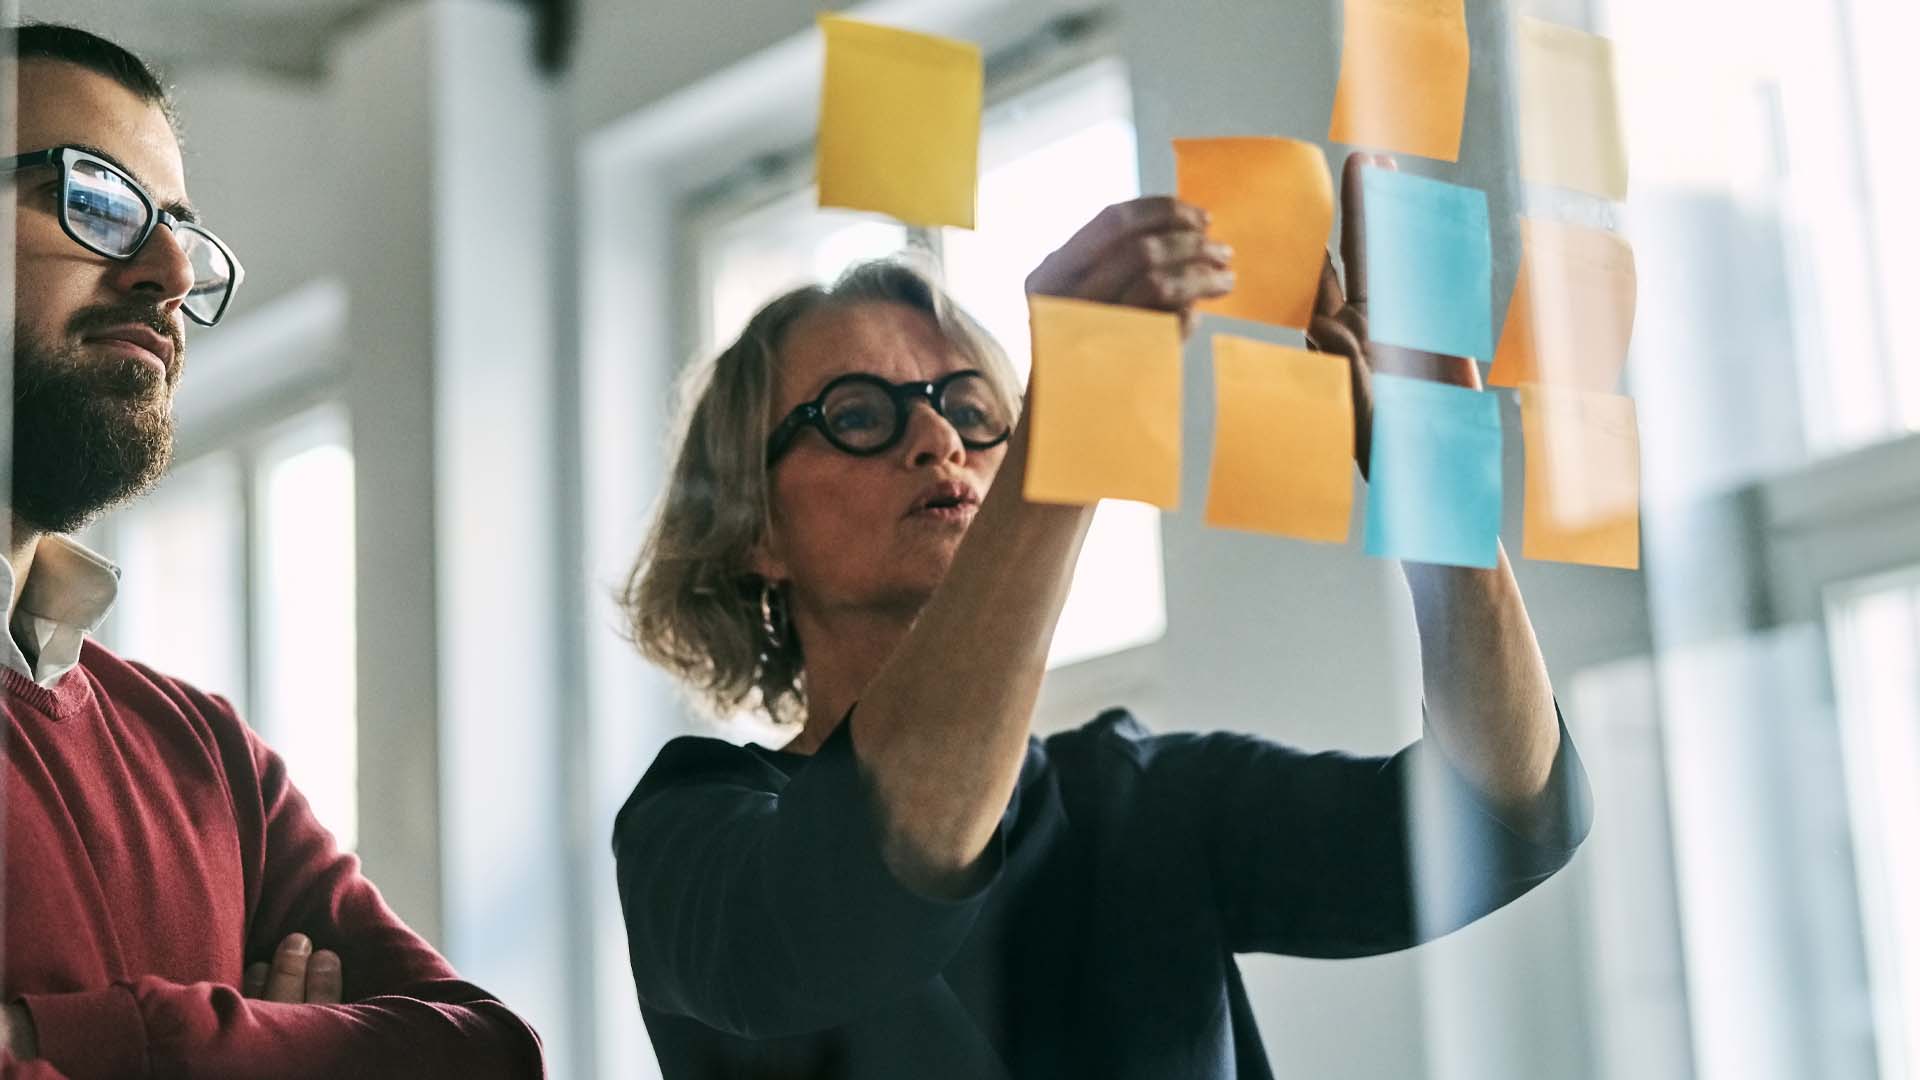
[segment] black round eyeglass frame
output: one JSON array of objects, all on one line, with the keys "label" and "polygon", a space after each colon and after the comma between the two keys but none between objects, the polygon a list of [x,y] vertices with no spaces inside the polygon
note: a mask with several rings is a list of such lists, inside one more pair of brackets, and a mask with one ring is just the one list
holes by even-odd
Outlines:
[{"label": "black round eyeglass frame", "polygon": [[[813,400],[797,405],[776,427],[768,439],[766,465],[770,469],[789,449],[802,428],[813,427],[837,450],[855,456],[870,456],[882,453],[897,445],[907,433],[910,409],[916,401],[924,400],[945,420],[945,397],[947,389],[960,380],[971,377],[986,380],[986,375],[975,368],[949,373],[937,380],[894,383],[870,373],[852,373],[832,379]],[[895,411],[895,421],[892,433],[885,441],[870,447],[850,446],[836,437],[827,425],[824,404],[838,388],[854,383],[871,385],[886,391]],[[980,451],[1002,444],[1011,436],[1012,427],[1010,423],[1000,434],[990,440],[975,440],[960,436],[962,442],[969,450]]]},{"label": "black round eyeglass frame", "polygon": [[[244,269],[230,247],[207,229],[156,206],[152,198],[126,171],[107,159],[79,147],[57,146],[0,160],[0,175],[9,175],[31,168],[50,165],[59,169],[61,190],[58,217],[63,231],[77,244],[89,251],[114,261],[130,261],[142,251],[156,228],[164,225],[175,232],[190,232],[210,243],[227,261],[233,271],[212,316],[205,316],[186,303],[182,308],[194,322],[207,326],[216,325],[224,315],[244,277]],[[75,228],[70,218],[72,167],[78,161],[85,161],[113,174],[138,198],[146,213],[146,222],[128,251],[121,252],[107,249],[91,241]]]}]

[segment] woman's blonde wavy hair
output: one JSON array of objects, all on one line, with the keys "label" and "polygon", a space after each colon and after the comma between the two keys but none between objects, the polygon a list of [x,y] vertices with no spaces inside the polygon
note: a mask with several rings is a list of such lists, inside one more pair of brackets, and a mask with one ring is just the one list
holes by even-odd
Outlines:
[{"label": "woman's blonde wavy hair", "polygon": [[[773,423],[775,377],[784,338],[797,322],[812,312],[875,302],[901,303],[928,314],[941,334],[988,377],[1010,414],[1016,416],[1021,397],[1017,378],[1000,345],[921,268],[903,257],[856,264],[830,286],[803,286],[771,300],[752,317],[736,341],[713,358],[690,369],[682,381],[675,436],[678,444],[668,485],[647,538],[619,598],[630,638],[644,656],[678,678],[699,706],[716,718],[758,708],[778,723],[797,723],[805,718],[804,652],[790,625],[777,641],[763,629],[762,599],[770,585],[750,568],[750,553],[767,532],[771,518],[765,444]],[[774,590],[776,613],[786,605]]]}]

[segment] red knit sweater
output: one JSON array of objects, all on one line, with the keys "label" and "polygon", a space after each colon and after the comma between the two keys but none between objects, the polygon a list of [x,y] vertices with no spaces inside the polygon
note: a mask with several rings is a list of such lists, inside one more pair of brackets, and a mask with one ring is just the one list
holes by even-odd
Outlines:
[{"label": "red knit sweater", "polygon": [[[8,735],[5,792],[4,967],[0,967],[0,995],[32,1012],[43,1061],[27,1066],[0,1058],[5,1076],[130,1077],[524,1077],[541,1075],[540,1045],[532,1030],[486,992],[458,980],[450,966],[387,907],[352,855],[341,853],[288,779],[284,763],[241,722],[228,702],[126,661],[89,641],[78,666],[50,690],[3,668]],[[267,959],[284,936],[297,930],[341,957],[346,1005],[281,1005],[246,999],[237,990],[246,964]]]}]

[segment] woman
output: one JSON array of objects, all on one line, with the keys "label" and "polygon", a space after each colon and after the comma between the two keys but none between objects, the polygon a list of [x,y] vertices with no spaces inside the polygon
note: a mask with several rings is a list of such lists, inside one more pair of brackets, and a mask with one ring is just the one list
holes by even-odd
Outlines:
[{"label": "woman", "polygon": [[[1305,754],[1248,736],[1152,735],[1121,710],[1039,743],[1027,732],[1046,655],[1092,509],[1027,503],[1020,492],[1027,446],[1006,361],[981,330],[918,274],[879,263],[770,302],[698,382],[669,493],[625,596],[637,644],[721,712],[756,706],[799,729],[782,751],[683,737],[663,750],[616,821],[615,846],[636,986],[665,1077],[1218,1077],[1270,1075],[1233,956],[1251,950],[1337,958],[1399,949],[1455,928],[1513,899],[1564,865],[1586,830],[1584,775],[1560,724],[1537,646],[1510,571],[1408,565],[1424,659],[1428,737],[1389,760]],[[1231,252],[1207,240],[1205,212],[1162,197],[1106,210],[1030,275],[1028,291],[1179,312],[1232,288]],[[1344,181],[1346,290],[1328,268],[1309,340],[1348,359],[1356,382],[1359,465],[1366,466],[1367,374],[1374,364],[1478,386],[1472,362],[1368,347],[1357,161]],[[1407,817],[1413,775],[1421,775],[1418,852]]]}]

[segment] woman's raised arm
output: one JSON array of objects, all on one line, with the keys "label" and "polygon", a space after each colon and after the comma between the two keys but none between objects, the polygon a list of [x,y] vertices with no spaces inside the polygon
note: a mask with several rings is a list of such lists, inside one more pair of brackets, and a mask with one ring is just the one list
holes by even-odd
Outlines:
[{"label": "woman's raised arm", "polygon": [[[886,862],[904,882],[931,895],[966,893],[1011,795],[1027,745],[1029,725],[1053,634],[1093,508],[1028,503],[1021,494],[1029,444],[1024,420],[1012,436],[997,479],[954,557],[951,568],[906,638],[867,687],[851,717],[852,742],[875,799]],[[1027,280],[1028,292],[1160,309],[1188,318],[1194,301],[1223,294],[1232,286],[1228,250],[1206,241],[1203,210],[1159,196],[1110,206],[1045,261]]]}]

